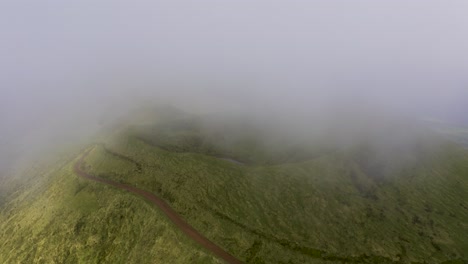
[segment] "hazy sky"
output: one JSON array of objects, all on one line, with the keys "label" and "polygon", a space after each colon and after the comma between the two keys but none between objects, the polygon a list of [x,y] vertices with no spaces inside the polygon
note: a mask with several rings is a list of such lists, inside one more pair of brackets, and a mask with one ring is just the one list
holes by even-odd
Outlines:
[{"label": "hazy sky", "polygon": [[49,132],[43,122],[60,124],[61,120],[83,120],[102,115],[117,105],[128,106],[140,99],[155,98],[202,104],[215,109],[227,105],[255,110],[276,109],[280,111],[320,112],[329,107],[368,105],[404,114],[468,121],[468,1],[464,0],[380,0],[266,1],[252,0],[144,1],[140,0],[124,1],[106,0],[44,1],[1,0],[0,5],[0,120],[2,124],[2,139],[13,134],[31,133],[32,129],[41,129],[45,133]]}]

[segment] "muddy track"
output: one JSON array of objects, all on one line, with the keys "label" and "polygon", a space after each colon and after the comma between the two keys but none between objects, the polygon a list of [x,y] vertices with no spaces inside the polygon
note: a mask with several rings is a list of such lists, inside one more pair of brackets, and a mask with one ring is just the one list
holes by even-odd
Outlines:
[{"label": "muddy track", "polygon": [[181,218],[176,211],[169,206],[165,201],[153,194],[147,191],[128,185],[91,175],[81,169],[85,158],[91,150],[87,150],[74,165],[74,170],[77,175],[83,178],[110,185],[120,189],[125,190],[143,197],[148,201],[155,205],[185,234],[203,247],[228,263],[242,263],[242,262],[209,240]]}]

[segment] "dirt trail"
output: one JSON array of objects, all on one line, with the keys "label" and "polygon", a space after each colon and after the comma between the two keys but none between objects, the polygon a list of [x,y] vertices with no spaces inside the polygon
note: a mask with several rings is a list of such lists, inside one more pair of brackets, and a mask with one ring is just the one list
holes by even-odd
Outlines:
[{"label": "dirt trail", "polygon": [[209,240],[181,218],[164,200],[147,191],[139,189],[135,187],[106,179],[97,177],[84,172],[81,168],[85,158],[91,150],[87,150],[82,156],[79,161],[75,163],[74,168],[75,173],[81,177],[91,180],[109,185],[134,193],[143,197],[155,205],[183,232],[189,237],[214,254],[228,263],[242,263],[242,262]]}]

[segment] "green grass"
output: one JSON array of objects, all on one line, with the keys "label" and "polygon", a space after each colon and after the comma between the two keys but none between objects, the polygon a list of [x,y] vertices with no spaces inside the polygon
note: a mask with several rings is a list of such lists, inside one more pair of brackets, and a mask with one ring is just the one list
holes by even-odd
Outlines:
[{"label": "green grass", "polygon": [[221,263],[189,239],[172,225],[158,209],[140,198],[122,191],[83,179],[77,177],[72,170],[73,161],[69,161],[65,166],[49,175],[49,181],[35,184],[7,203],[3,208],[0,220],[0,263]]},{"label": "green grass", "polygon": [[[398,158],[379,154],[364,146],[353,146],[342,149],[272,137],[264,141],[253,127],[243,126],[242,133],[227,126],[206,126],[196,117],[178,113],[159,116],[155,122],[150,122],[115,133],[96,146],[86,159],[86,170],[91,174],[129,184],[154,193],[163,198],[188,222],[207,237],[243,261],[250,263],[467,263],[468,254],[468,153],[456,146],[419,143],[397,151]],[[73,159],[43,177],[49,180],[22,189],[2,207],[0,239],[0,262],[11,263],[20,262],[99,263],[211,263],[217,260],[183,235],[155,208],[139,197],[77,177],[71,170]],[[221,158],[231,158],[245,164],[234,163]]]},{"label": "green grass", "polygon": [[[389,172],[390,177],[378,179],[366,174],[367,170],[356,159],[357,154],[352,151],[331,152],[305,161],[266,165],[261,162],[239,165],[217,158],[225,147],[218,147],[216,152],[206,151],[199,147],[207,144],[188,144],[184,139],[185,135],[174,133],[171,140],[164,140],[164,148],[141,139],[141,135],[126,135],[107,143],[109,149],[126,157],[125,159],[108,152],[103,148],[97,148],[87,159],[91,173],[134,185],[146,189],[163,197],[190,223],[207,236],[246,262],[259,263],[301,263],[318,261],[366,263],[385,262],[415,262],[438,263],[449,260],[466,259],[468,250],[467,206],[468,192],[468,158],[465,152],[449,146],[434,150],[423,150],[430,153],[423,158],[415,157],[414,162]],[[137,173],[137,164],[144,168]],[[196,131],[190,132],[198,136]]]}]

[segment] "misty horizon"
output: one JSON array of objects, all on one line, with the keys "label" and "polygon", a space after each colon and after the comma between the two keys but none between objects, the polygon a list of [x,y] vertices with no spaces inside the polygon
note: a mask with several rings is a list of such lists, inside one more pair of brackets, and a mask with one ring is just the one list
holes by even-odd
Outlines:
[{"label": "misty horizon", "polygon": [[0,79],[0,116],[2,149],[14,149],[15,138],[24,144],[65,141],[73,135],[82,136],[98,131],[101,120],[114,120],[142,104],[155,101],[192,111],[211,112],[237,112],[266,119],[341,118],[336,113],[355,113],[357,119],[362,112],[387,114],[415,120],[432,119],[468,126],[468,54],[465,50],[468,45],[468,19],[465,15],[468,5],[465,1],[388,1],[380,2],[361,0],[357,1],[223,1],[201,1],[194,3],[187,1],[101,1],[59,2],[7,1],[0,4],[0,28],[3,35],[0,51],[2,75]]}]

